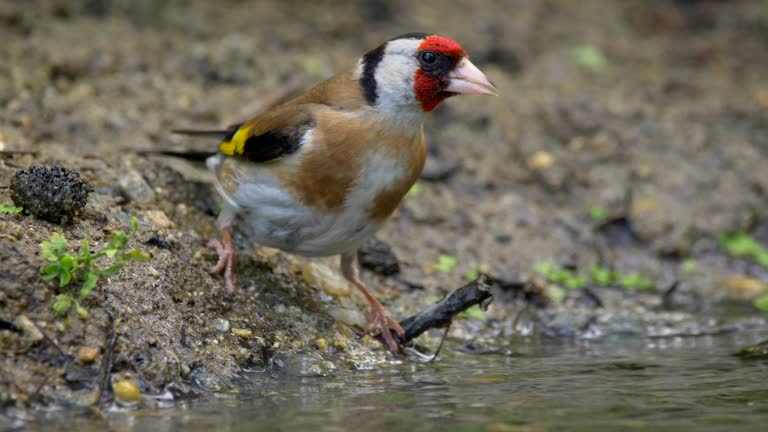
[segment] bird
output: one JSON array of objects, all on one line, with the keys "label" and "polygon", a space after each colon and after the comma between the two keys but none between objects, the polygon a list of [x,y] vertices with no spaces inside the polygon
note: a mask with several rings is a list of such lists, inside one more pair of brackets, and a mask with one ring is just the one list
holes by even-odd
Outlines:
[{"label": "bird", "polygon": [[368,302],[366,334],[379,330],[388,349],[394,353],[401,352],[392,331],[403,339],[403,330],[360,279],[356,251],[367,239],[371,238],[395,210],[422,172],[427,153],[423,130],[423,117],[447,98],[462,94],[499,96],[497,88],[471,61],[459,43],[448,37],[426,33],[408,33],[388,40],[362,56],[352,68],[316,85],[302,94],[247,121],[220,129],[175,129],[173,133],[219,139],[218,151],[205,162],[216,177],[215,187],[222,200],[222,207],[216,223],[221,239],[211,239],[208,244],[218,255],[218,261],[209,271],[213,274],[223,273],[228,293],[236,290],[234,271],[237,254],[231,238],[235,222],[247,224],[257,244],[305,257],[340,256],[340,271],[359,290]]}]

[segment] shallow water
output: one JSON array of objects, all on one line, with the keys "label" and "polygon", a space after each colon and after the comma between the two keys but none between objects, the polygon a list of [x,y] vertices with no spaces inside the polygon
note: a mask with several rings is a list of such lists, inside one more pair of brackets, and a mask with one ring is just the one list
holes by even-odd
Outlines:
[{"label": "shallow water", "polygon": [[683,338],[610,338],[598,341],[549,341],[520,347],[525,353],[510,355],[487,355],[449,354],[436,363],[401,362],[362,371],[339,371],[327,377],[295,377],[272,371],[246,373],[246,387],[239,395],[209,396],[150,409],[110,411],[103,420],[83,412],[61,411],[44,414],[26,424],[28,430],[48,429],[52,421],[61,430],[101,430],[108,424],[113,431],[147,430],[224,431],[267,430],[304,430],[329,431],[352,430],[380,431],[399,430],[498,431],[599,430],[694,430],[701,431],[762,430],[768,417],[768,362],[744,361],[731,355],[745,345],[755,343],[768,336],[766,331],[711,336]]}]

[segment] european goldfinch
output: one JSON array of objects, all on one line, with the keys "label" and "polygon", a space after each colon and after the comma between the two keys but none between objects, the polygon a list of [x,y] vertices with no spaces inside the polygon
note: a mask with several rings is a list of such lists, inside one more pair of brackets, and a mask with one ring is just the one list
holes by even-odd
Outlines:
[{"label": "european goldfinch", "polygon": [[224,202],[217,224],[222,234],[221,240],[211,240],[208,244],[218,252],[219,258],[211,273],[223,272],[229,293],[235,290],[233,271],[236,254],[232,243],[231,232],[236,215],[241,214],[259,244],[308,257],[339,255],[342,274],[360,290],[370,304],[368,332],[378,327],[391,352],[400,351],[390,330],[402,335],[403,330],[362,283],[358,275],[356,252],[359,246],[379,229],[421,174],[426,159],[426,147],[423,135],[423,116],[448,97],[459,94],[498,95],[496,88],[469,59],[465,50],[454,40],[436,35],[413,33],[394,38],[365,54],[353,69],[322,82],[301,95],[244,123],[215,131],[177,130],[181,134],[217,136],[221,139],[217,154],[206,161],[217,177],[216,187]]}]

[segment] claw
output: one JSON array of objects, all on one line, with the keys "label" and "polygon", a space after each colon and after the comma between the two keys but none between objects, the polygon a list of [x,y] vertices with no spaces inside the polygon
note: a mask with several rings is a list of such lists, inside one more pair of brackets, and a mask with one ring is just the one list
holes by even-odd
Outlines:
[{"label": "claw", "polygon": [[377,301],[377,304],[372,304],[370,309],[368,310],[367,317],[369,321],[369,325],[366,329],[366,333],[370,333],[378,327],[380,330],[388,349],[394,354],[397,354],[401,352],[399,344],[395,340],[392,334],[391,330],[395,331],[402,340],[404,338],[405,332],[398,322],[391,318],[390,318],[388,313]]},{"label": "claw", "polygon": [[226,228],[223,232],[223,242],[215,239],[213,239],[208,242],[208,247],[209,247],[215,250],[219,257],[217,263],[208,272],[212,274],[217,274],[224,271],[225,281],[228,293],[233,294],[236,288],[236,284],[233,274],[234,267],[236,260],[236,256],[229,232]]}]

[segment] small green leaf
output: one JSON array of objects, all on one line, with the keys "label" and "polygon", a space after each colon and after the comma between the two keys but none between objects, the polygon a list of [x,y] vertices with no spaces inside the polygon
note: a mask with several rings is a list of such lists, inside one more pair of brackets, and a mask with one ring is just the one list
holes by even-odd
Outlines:
[{"label": "small green leaf", "polygon": [[45,280],[50,280],[58,276],[59,274],[60,269],[60,265],[57,263],[52,263],[45,268],[42,273],[42,278]]},{"label": "small green leaf", "polygon": [[573,52],[574,57],[577,63],[582,66],[597,70],[604,68],[609,63],[606,57],[600,49],[594,46],[588,45],[576,47]]},{"label": "small green leaf", "polygon": [[136,249],[133,250],[125,254],[124,255],[125,258],[130,260],[145,261],[149,260],[150,256],[146,253],[140,250]]},{"label": "small green leaf", "polygon": [[557,271],[557,267],[550,263],[543,262],[535,265],[535,271],[544,276],[549,278]]},{"label": "small green leaf", "polygon": [[562,288],[552,285],[554,286],[550,286],[547,290],[547,294],[550,299],[554,302],[559,303],[563,302],[567,296],[567,291]]},{"label": "small green leaf", "polygon": [[642,276],[638,274],[634,273],[634,274],[625,275],[621,275],[618,280],[618,285],[626,289],[647,289],[645,290],[655,289],[655,285],[647,279]]},{"label": "small green leaf", "polygon": [[68,270],[61,268],[59,273],[60,277],[60,287],[63,287],[67,285],[71,280],[72,275],[71,274]]},{"label": "small green leaf", "polygon": [[105,277],[110,277],[116,273],[122,268],[123,264],[121,263],[116,263],[104,269],[100,270],[100,274]]},{"label": "small green leaf", "polygon": [[139,223],[139,222],[136,216],[132,215],[130,217],[130,236],[132,237],[138,231]]},{"label": "small green leaf", "polygon": [[59,259],[59,263],[63,271],[64,270],[71,271],[77,266],[77,262],[75,257],[71,255],[67,254],[66,254]]},{"label": "small green leaf", "polygon": [[468,281],[472,281],[478,278],[479,276],[479,271],[476,269],[469,269],[465,274],[465,279]]},{"label": "small green leaf", "polygon": [[477,306],[473,306],[462,312],[458,314],[459,317],[476,319],[482,321],[487,321],[487,316],[486,312],[481,309]]},{"label": "small green leaf", "polygon": [[91,257],[91,253],[88,238],[84,238],[81,242],[81,251],[79,256],[80,256],[83,261],[89,261]]},{"label": "small green leaf", "polygon": [[43,257],[50,261],[57,261],[65,252],[67,248],[67,243],[66,239],[59,234],[53,234],[49,239],[51,240],[42,242],[39,246],[40,246]]},{"label": "small green leaf", "polygon": [[754,306],[762,311],[764,311],[768,312],[768,295],[765,295],[761,297],[754,301]]},{"label": "small green leaf", "polygon": [[406,194],[406,197],[413,197],[419,195],[422,191],[423,187],[418,183],[414,183],[411,187]]},{"label": "small green leaf", "polygon": [[593,283],[597,285],[606,286],[611,285],[614,281],[616,277],[615,273],[607,268],[600,266],[596,265],[591,267],[589,271],[590,279]]},{"label": "small green leaf", "polygon": [[455,257],[446,255],[440,255],[438,258],[438,262],[435,266],[435,270],[442,272],[450,272],[457,264],[457,260]]},{"label": "small green leaf", "polygon": [[683,272],[688,273],[692,273],[696,271],[698,267],[697,261],[695,259],[689,258],[684,260],[681,264],[681,268]]},{"label": "small green leaf", "polygon": [[113,236],[109,244],[109,248],[120,250],[124,249],[129,240],[128,235],[124,231],[120,230],[113,234]]},{"label": "small green leaf", "polygon": [[597,221],[601,221],[605,220],[608,216],[608,214],[606,210],[600,207],[591,207],[589,210],[589,214],[590,218]]},{"label": "small green leaf", "polygon": [[3,202],[0,202],[0,212],[8,214],[15,214],[19,213],[24,209],[21,207],[17,207],[7,204]]},{"label": "small green leaf", "polygon": [[72,300],[70,296],[66,294],[60,294],[56,296],[56,301],[53,305],[53,309],[58,316],[64,316],[70,307],[72,302]]},{"label": "small green leaf", "polygon": [[80,299],[85,300],[88,296],[90,292],[95,286],[98,280],[98,275],[94,272],[90,272],[85,275],[85,281],[82,286],[80,292]]},{"label": "small green leaf", "polygon": [[89,318],[90,317],[90,313],[77,302],[74,302],[75,304],[77,315],[79,319],[84,320]]},{"label": "small green leaf", "polygon": [[112,258],[117,254],[118,250],[113,248],[109,248],[111,249],[106,249],[103,251],[107,257]]},{"label": "small green leaf", "polygon": [[566,288],[573,290],[585,288],[586,284],[585,278],[581,276],[570,275],[570,277],[566,278],[563,282]]}]

